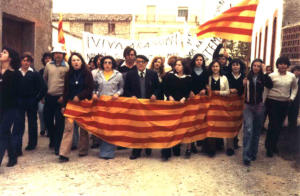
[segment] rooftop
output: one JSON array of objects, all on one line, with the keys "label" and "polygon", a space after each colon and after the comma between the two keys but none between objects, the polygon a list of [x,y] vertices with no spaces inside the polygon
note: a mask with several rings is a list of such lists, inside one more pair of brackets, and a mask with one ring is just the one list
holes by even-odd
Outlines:
[{"label": "rooftop", "polygon": [[[132,20],[132,15],[130,14],[81,14],[65,13],[67,14],[62,14],[63,20],[64,21],[72,21],[93,22],[131,22]],[[57,13],[53,13],[52,16],[52,21],[59,21],[59,16],[61,16]]]}]

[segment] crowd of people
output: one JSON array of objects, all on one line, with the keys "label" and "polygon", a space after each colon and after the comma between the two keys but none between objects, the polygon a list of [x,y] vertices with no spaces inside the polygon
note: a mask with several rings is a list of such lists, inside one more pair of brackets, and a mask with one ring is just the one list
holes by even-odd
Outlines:
[{"label": "crowd of people", "polygon": [[[137,55],[135,49],[126,46],[123,55],[125,60],[117,60],[110,56],[97,55],[87,64],[80,53],[72,53],[66,62],[66,52],[62,47],[56,46],[51,53],[45,53],[41,60],[43,67],[39,72],[35,71],[33,65],[34,59],[30,54],[26,53],[21,56],[14,50],[10,48],[4,48],[0,54],[1,71],[0,80],[0,165],[7,149],[8,155],[7,167],[11,167],[17,164],[17,158],[23,154],[23,138],[25,127],[25,115],[27,115],[28,123],[28,143],[24,150],[31,151],[36,149],[38,141],[38,133],[37,114],[39,115],[40,135],[49,137],[49,147],[58,157],[60,163],[69,161],[70,151],[78,148],[78,156],[86,156],[90,147],[88,132],[80,127],[73,121],[63,115],[66,105],[70,101],[79,102],[85,99],[97,100],[102,95],[110,95],[114,101],[121,96],[154,100],[176,101],[183,103],[197,95],[207,96],[209,91],[216,95],[225,97],[231,94],[235,94],[245,99],[243,114],[243,164],[249,166],[256,158],[260,136],[267,115],[269,119],[265,144],[267,158],[272,156],[278,152],[277,144],[284,119],[288,115],[290,130],[296,130],[299,105],[299,97],[298,88],[300,72],[300,66],[296,66],[289,72],[290,60],[286,57],[279,57],[276,62],[276,71],[272,72],[272,66],[264,67],[264,62],[260,59],[253,60],[249,69],[241,59],[231,59],[220,43],[213,56],[212,62],[207,66],[203,54],[197,54],[192,58],[170,57],[166,63],[172,68],[168,71],[165,66],[165,59],[161,57],[155,57],[150,64],[148,58],[144,55]],[[201,152],[206,153],[209,157],[214,157],[217,151],[224,150],[228,156],[235,155],[235,150],[239,147],[237,137],[224,139],[218,138],[209,138],[185,145],[184,157],[188,158],[193,154],[198,153],[198,147],[202,146]],[[116,149],[123,149],[93,136],[91,147],[99,147],[99,157],[105,159],[114,159]],[[161,157],[163,161],[168,161],[172,155],[180,157],[182,143],[170,148],[161,150]],[[142,149],[132,149],[130,159],[136,159],[142,156]],[[152,149],[145,149],[146,156],[151,156]]]}]

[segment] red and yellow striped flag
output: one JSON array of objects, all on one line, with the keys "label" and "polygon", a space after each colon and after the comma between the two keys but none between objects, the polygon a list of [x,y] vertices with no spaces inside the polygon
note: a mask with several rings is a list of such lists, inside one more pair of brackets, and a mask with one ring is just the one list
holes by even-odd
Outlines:
[{"label": "red and yellow striped flag", "polygon": [[197,35],[198,39],[208,38],[209,37],[217,37],[230,40],[235,40],[247,42],[251,42],[251,38],[252,34],[253,26],[255,19],[256,11],[258,4],[259,0],[243,0],[242,2],[231,8],[215,18],[203,24],[198,27]]},{"label": "red and yellow striped flag", "polygon": [[65,41],[63,29],[63,25],[62,14],[60,14],[60,16],[58,26],[58,43],[60,43],[64,45],[65,45]]},{"label": "red and yellow striped flag", "polygon": [[226,138],[232,138],[237,135],[242,125],[243,99],[236,95],[226,97],[216,96],[206,97],[208,96],[198,97],[190,100],[185,104],[169,101],[158,101],[152,102],[146,99],[138,99],[121,97],[114,101],[111,96],[101,96],[99,100],[95,102],[91,101],[83,101],[78,103],[68,102],[64,115],[68,118],[75,120],[82,128],[102,139],[110,143],[120,146],[131,148],[168,148],[180,143],[188,143],[209,137]]}]

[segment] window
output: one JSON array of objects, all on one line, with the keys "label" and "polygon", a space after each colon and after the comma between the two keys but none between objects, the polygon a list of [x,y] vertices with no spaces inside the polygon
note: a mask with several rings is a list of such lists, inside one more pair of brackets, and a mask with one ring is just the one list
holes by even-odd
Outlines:
[{"label": "window", "polygon": [[178,10],[178,17],[186,18],[185,19],[186,22],[188,19],[188,8],[186,7],[179,7]]},{"label": "window", "polygon": [[261,46],[262,42],[261,44],[262,40],[262,32],[260,32],[259,35],[259,45],[258,58],[261,58]]},{"label": "window", "polygon": [[257,58],[257,35],[256,33],[255,40],[255,50],[254,57]]},{"label": "window", "polygon": [[108,23],[108,33],[111,34],[115,34],[115,23]]},{"label": "window", "polygon": [[268,26],[266,26],[265,29],[265,33],[264,48],[263,60],[266,64],[266,56],[267,46],[268,32]]},{"label": "window", "polygon": [[156,21],[156,6],[154,5],[148,5],[147,8],[147,21],[152,21],[150,22]]},{"label": "window", "polygon": [[274,17],[273,21],[272,34],[272,40],[271,53],[271,57],[270,64],[274,69],[275,55],[276,39],[276,37],[277,31],[276,33],[277,27],[277,17]]},{"label": "window", "polygon": [[86,32],[93,33],[93,24],[91,23],[85,23],[84,26],[84,31]]}]

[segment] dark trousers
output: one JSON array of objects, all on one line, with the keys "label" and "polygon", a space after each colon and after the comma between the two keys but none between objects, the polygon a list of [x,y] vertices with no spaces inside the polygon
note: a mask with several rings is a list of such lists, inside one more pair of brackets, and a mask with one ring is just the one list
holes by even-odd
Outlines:
[{"label": "dark trousers", "polygon": [[45,98],[44,115],[45,124],[46,128],[48,131],[50,142],[49,146],[54,148],[56,153],[60,152],[59,151],[60,145],[62,139],[64,128],[64,117],[62,113],[61,112],[61,105],[57,102],[59,98],[59,96],[52,96],[47,94]]},{"label": "dark trousers", "polygon": [[271,99],[267,99],[266,102],[266,106],[269,112],[269,122],[266,140],[265,144],[267,151],[274,152],[278,151],[277,150],[277,145],[279,138],[280,132],[283,126],[284,121],[288,111],[289,102],[285,101],[286,102],[273,100]]},{"label": "dark trousers", "polygon": [[27,114],[28,122],[28,147],[33,148],[37,146],[38,135],[37,128],[37,103],[38,102],[33,99],[22,99],[24,100],[19,100],[19,108],[17,109],[15,123],[14,121],[14,126],[13,130],[21,133],[21,137],[19,139],[19,145],[17,150],[20,151],[22,150],[22,140],[25,128],[25,114]]},{"label": "dark trousers", "polygon": [[297,126],[297,121],[299,109],[299,102],[300,101],[296,100],[291,103],[290,104],[288,114],[288,124],[289,128],[295,129]]},{"label": "dark trousers", "polygon": [[206,138],[204,141],[204,146],[203,144],[204,151],[205,153],[212,154],[216,153],[217,147],[217,138]]},{"label": "dark trousers", "polygon": [[[133,149],[132,151],[132,155],[135,156],[140,157],[141,155],[142,149]],[[151,155],[152,151],[152,149],[148,148],[145,149],[147,155]]]},{"label": "dark trousers", "polygon": [[166,158],[170,158],[171,156],[171,151],[173,151],[173,154],[176,156],[180,156],[180,144],[177,145],[171,148],[166,148],[161,150],[161,156]]},{"label": "dark trousers", "polygon": [[10,109],[8,110],[2,111],[2,115],[0,123],[0,166],[1,164],[6,150],[7,148],[9,159],[11,160],[15,160],[17,159],[16,148],[18,140],[18,133],[13,133],[12,131],[12,127],[15,117],[16,113],[16,109]]}]

